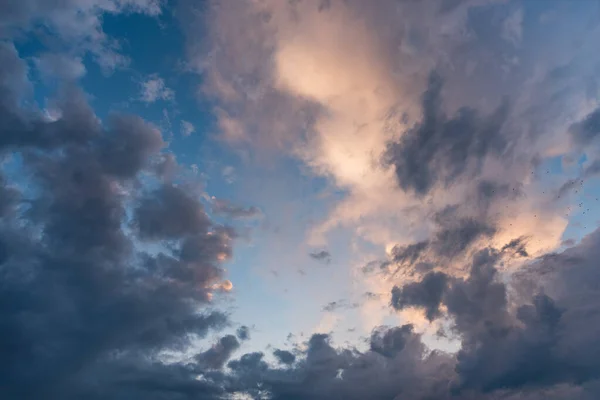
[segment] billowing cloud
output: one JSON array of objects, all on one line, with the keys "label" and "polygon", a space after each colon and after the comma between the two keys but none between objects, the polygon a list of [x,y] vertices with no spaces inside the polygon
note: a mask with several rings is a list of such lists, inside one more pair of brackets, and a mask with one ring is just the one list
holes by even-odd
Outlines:
[{"label": "billowing cloud", "polygon": [[[168,365],[160,355],[164,352],[184,352],[211,331],[223,329],[229,323],[226,314],[206,308],[214,284],[222,281],[221,254],[231,255],[231,232],[211,221],[191,190],[162,181],[162,177],[154,173],[154,162],[165,148],[159,130],[136,116],[116,115],[104,124],[91,110],[80,93],[75,91],[59,101],[60,117],[49,121],[38,111],[27,107],[18,100],[28,92],[20,91],[26,75],[26,65],[11,45],[2,42],[0,49],[0,109],[1,131],[0,156],[10,168],[3,169],[0,191],[0,269],[4,283],[0,289],[1,309],[0,348],[4,356],[0,383],[7,399],[131,398],[167,398],[164,393],[184,393],[201,398],[221,392],[219,388],[196,379],[200,373],[178,363]],[[220,362],[214,351],[198,356],[209,368]],[[158,251],[149,252],[141,243],[151,240],[156,242]],[[147,188],[148,180],[154,182],[155,189]],[[18,164],[12,164],[9,157],[18,158]]]},{"label": "billowing cloud", "polygon": [[[300,250],[301,262],[341,260],[313,274],[330,274],[301,293],[301,301],[318,296],[314,288],[336,289],[337,296],[365,301],[335,300],[322,307],[310,335],[293,336],[262,351],[251,340],[262,333],[249,312],[242,327],[219,309],[218,299],[241,294],[247,299],[262,295],[228,279],[222,264],[231,259],[236,231],[216,220],[257,217],[262,211],[208,195],[186,177],[158,128],[138,116],[115,114],[100,119],[76,84],[86,71],[82,61],[91,55],[105,72],[127,64],[127,56],[101,26],[104,15],[134,12],[157,17],[167,3],[160,0],[68,0],[64,1],[9,1],[0,5],[0,317],[0,387],[6,399],[139,399],[158,400],[248,398],[291,399],[590,400],[600,397],[600,272],[600,230],[580,236],[581,240],[563,240],[574,190],[599,174],[597,82],[597,18],[582,24],[582,16],[597,15],[596,5],[584,1],[566,4],[481,0],[399,2],[394,0],[216,1],[201,4],[180,0],[177,13],[187,37],[188,59],[184,66],[203,75],[200,94],[213,108],[219,142],[250,156],[241,161],[294,159],[292,165],[331,190],[330,206],[308,230],[290,238]],[[40,95],[30,78],[29,65],[59,88],[51,110],[39,110],[31,99]],[[43,32],[49,47],[27,62],[12,43],[20,34],[38,36]],[[140,98],[148,103],[173,99],[174,93],[157,74],[143,83]],[[363,340],[353,341],[345,325],[352,313],[364,318]],[[222,178],[229,184],[244,183],[245,165],[222,168]],[[259,301],[253,312],[268,313],[273,309]],[[335,287],[344,277],[350,282],[347,292]],[[305,312],[285,314],[296,320],[307,317]],[[182,134],[193,130],[182,120]],[[221,186],[227,196],[233,186]]]}]

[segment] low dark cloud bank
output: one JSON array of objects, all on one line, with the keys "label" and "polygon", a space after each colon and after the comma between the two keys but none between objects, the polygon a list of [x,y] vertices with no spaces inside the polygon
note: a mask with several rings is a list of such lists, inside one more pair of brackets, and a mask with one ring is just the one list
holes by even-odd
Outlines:
[{"label": "low dark cloud bank", "polygon": [[369,340],[369,350],[335,347],[328,335],[315,334],[308,340],[306,350],[299,356],[277,349],[274,354],[283,367],[270,367],[263,363],[255,363],[253,368],[235,369],[223,377],[223,383],[239,390],[240,381],[260,386],[261,390],[244,389],[259,398],[260,391],[267,392],[275,399],[529,399],[592,399],[600,395],[600,364],[598,356],[600,348],[596,338],[600,330],[600,273],[596,269],[600,231],[596,231],[577,245],[560,254],[541,258],[528,266],[517,287],[528,281],[530,290],[522,294],[508,286],[498,269],[503,256],[503,251],[484,249],[476,252],[468,266],[470,271],[465,278],[452,277],[440,272],[430,272],[420,281],[395,289],[392,295],[392,307],[399,309],[411,306],[424,310],[429,319],[450,318],[452,331],[460,338],[461,346],[457,354],[429,351],[411,325],[375,328]]}]

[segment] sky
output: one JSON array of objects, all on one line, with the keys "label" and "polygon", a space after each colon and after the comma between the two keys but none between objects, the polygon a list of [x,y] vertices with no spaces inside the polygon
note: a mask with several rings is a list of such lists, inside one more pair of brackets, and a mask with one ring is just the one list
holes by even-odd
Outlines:
[{"label": "sky", "polygon": [[126,399],[130,400],[303,399],[462,400],[591,400],[600,398],[600,57],[600,1],[588,0],[5,0],[0,2],[0,394],[8,400]]}]

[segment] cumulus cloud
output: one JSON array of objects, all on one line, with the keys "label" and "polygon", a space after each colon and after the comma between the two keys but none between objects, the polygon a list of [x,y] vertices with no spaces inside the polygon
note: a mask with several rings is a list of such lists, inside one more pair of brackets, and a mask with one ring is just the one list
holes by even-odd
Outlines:
[{"label": "cumulus cloud", "polygon": [[238,339],[233,335],[226,335],[218,340],[211,348],[197,355],[196,358],[200,366],[209,369],[220,369],[223,367],[234,351],[238,349],[240,345]]},{"label": "cumulus cloud", "polygon": [[347,309],[353,309],[359,307],[359,303],[350,303],[347,301],[343,299],[340,300],[332,301],[326,304],[322,309],[322,311],[329,312],[333,312],[338,310]]},{"label": "cumulus cloud", "polygon": [[293,364],[296,358],[294,354],[289,351],[285,350],[277,349],[273,351],[273,355],[275,356],[279,363],[287,365],[289,365]]},{"label": "cumulus cloud", "polygon": [[[0,158],[20,157],[19,167],[0,179],[0,270],[4,284],[0,290],[2,322],[0,326],[0,348],[5,357],[0,382],[7,399],[139,398],[174,398],[169,393],[187,394],[201,398],[218,394],[221,388],[197,380],[201,367],[195,370],[179,363],[165,363],[160,353],[188,351],[194,341],[228,325],[227,315],[206,307],[214,284],[223,281],[222,254],[230,255],[232,232],[210,220],[190,190],[163,182],[160,175],[155,175],[154,162],[165,149],[159,130],[137,116],[115,115],[104,124],[92,111],[82,95],[74,89],[56,102],[62,112],[57,119],[48,121],[41,113],[21,102],[20,82],[26,74],[26,65],[12,46],[2,42],[0,49],[0,110]],[[211,367],[220,362],[214,351],[200,354],[198,360]],[[156,251],[148,252],[141,242],[150,240],[157,244]],[[147,188],[148,178],[156,183],[153,189]],[[137,229],[127,228],[131,222]]]}]

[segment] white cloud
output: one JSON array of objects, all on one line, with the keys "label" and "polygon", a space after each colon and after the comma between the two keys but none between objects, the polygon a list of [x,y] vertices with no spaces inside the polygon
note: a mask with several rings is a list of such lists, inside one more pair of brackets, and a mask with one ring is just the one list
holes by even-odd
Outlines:
[{"label": "white cloud", "polygon": [[227,183],[232,183],[236,181],[235,171],[234,167],[230,166],[227,166],[222,169],[221,174]]},{"label": "white cloud", "polygon": [[140,95],[140,100],[147,103],[153,103],[160,100],[169,101],[174,99],[174,91],[166,86],[164,80],[157,75],[150,75],[146,81],[141,82],[140,87],[141,92]]},{"label": "white cloud", "polygon": [[181,132],[182,136],[186,137],[191,135],[191,134],[195,132],[195,128],[193,124],[190,122],[183,120],[181,122]]},{"label": "white cloud", "polygon": [[508,17],[504,20],[502,31],[502,37],[506,40],[516,45],[517,45],[522,41],[523,29],[523,23],[524,13],[522,8],[518,8]]}]

